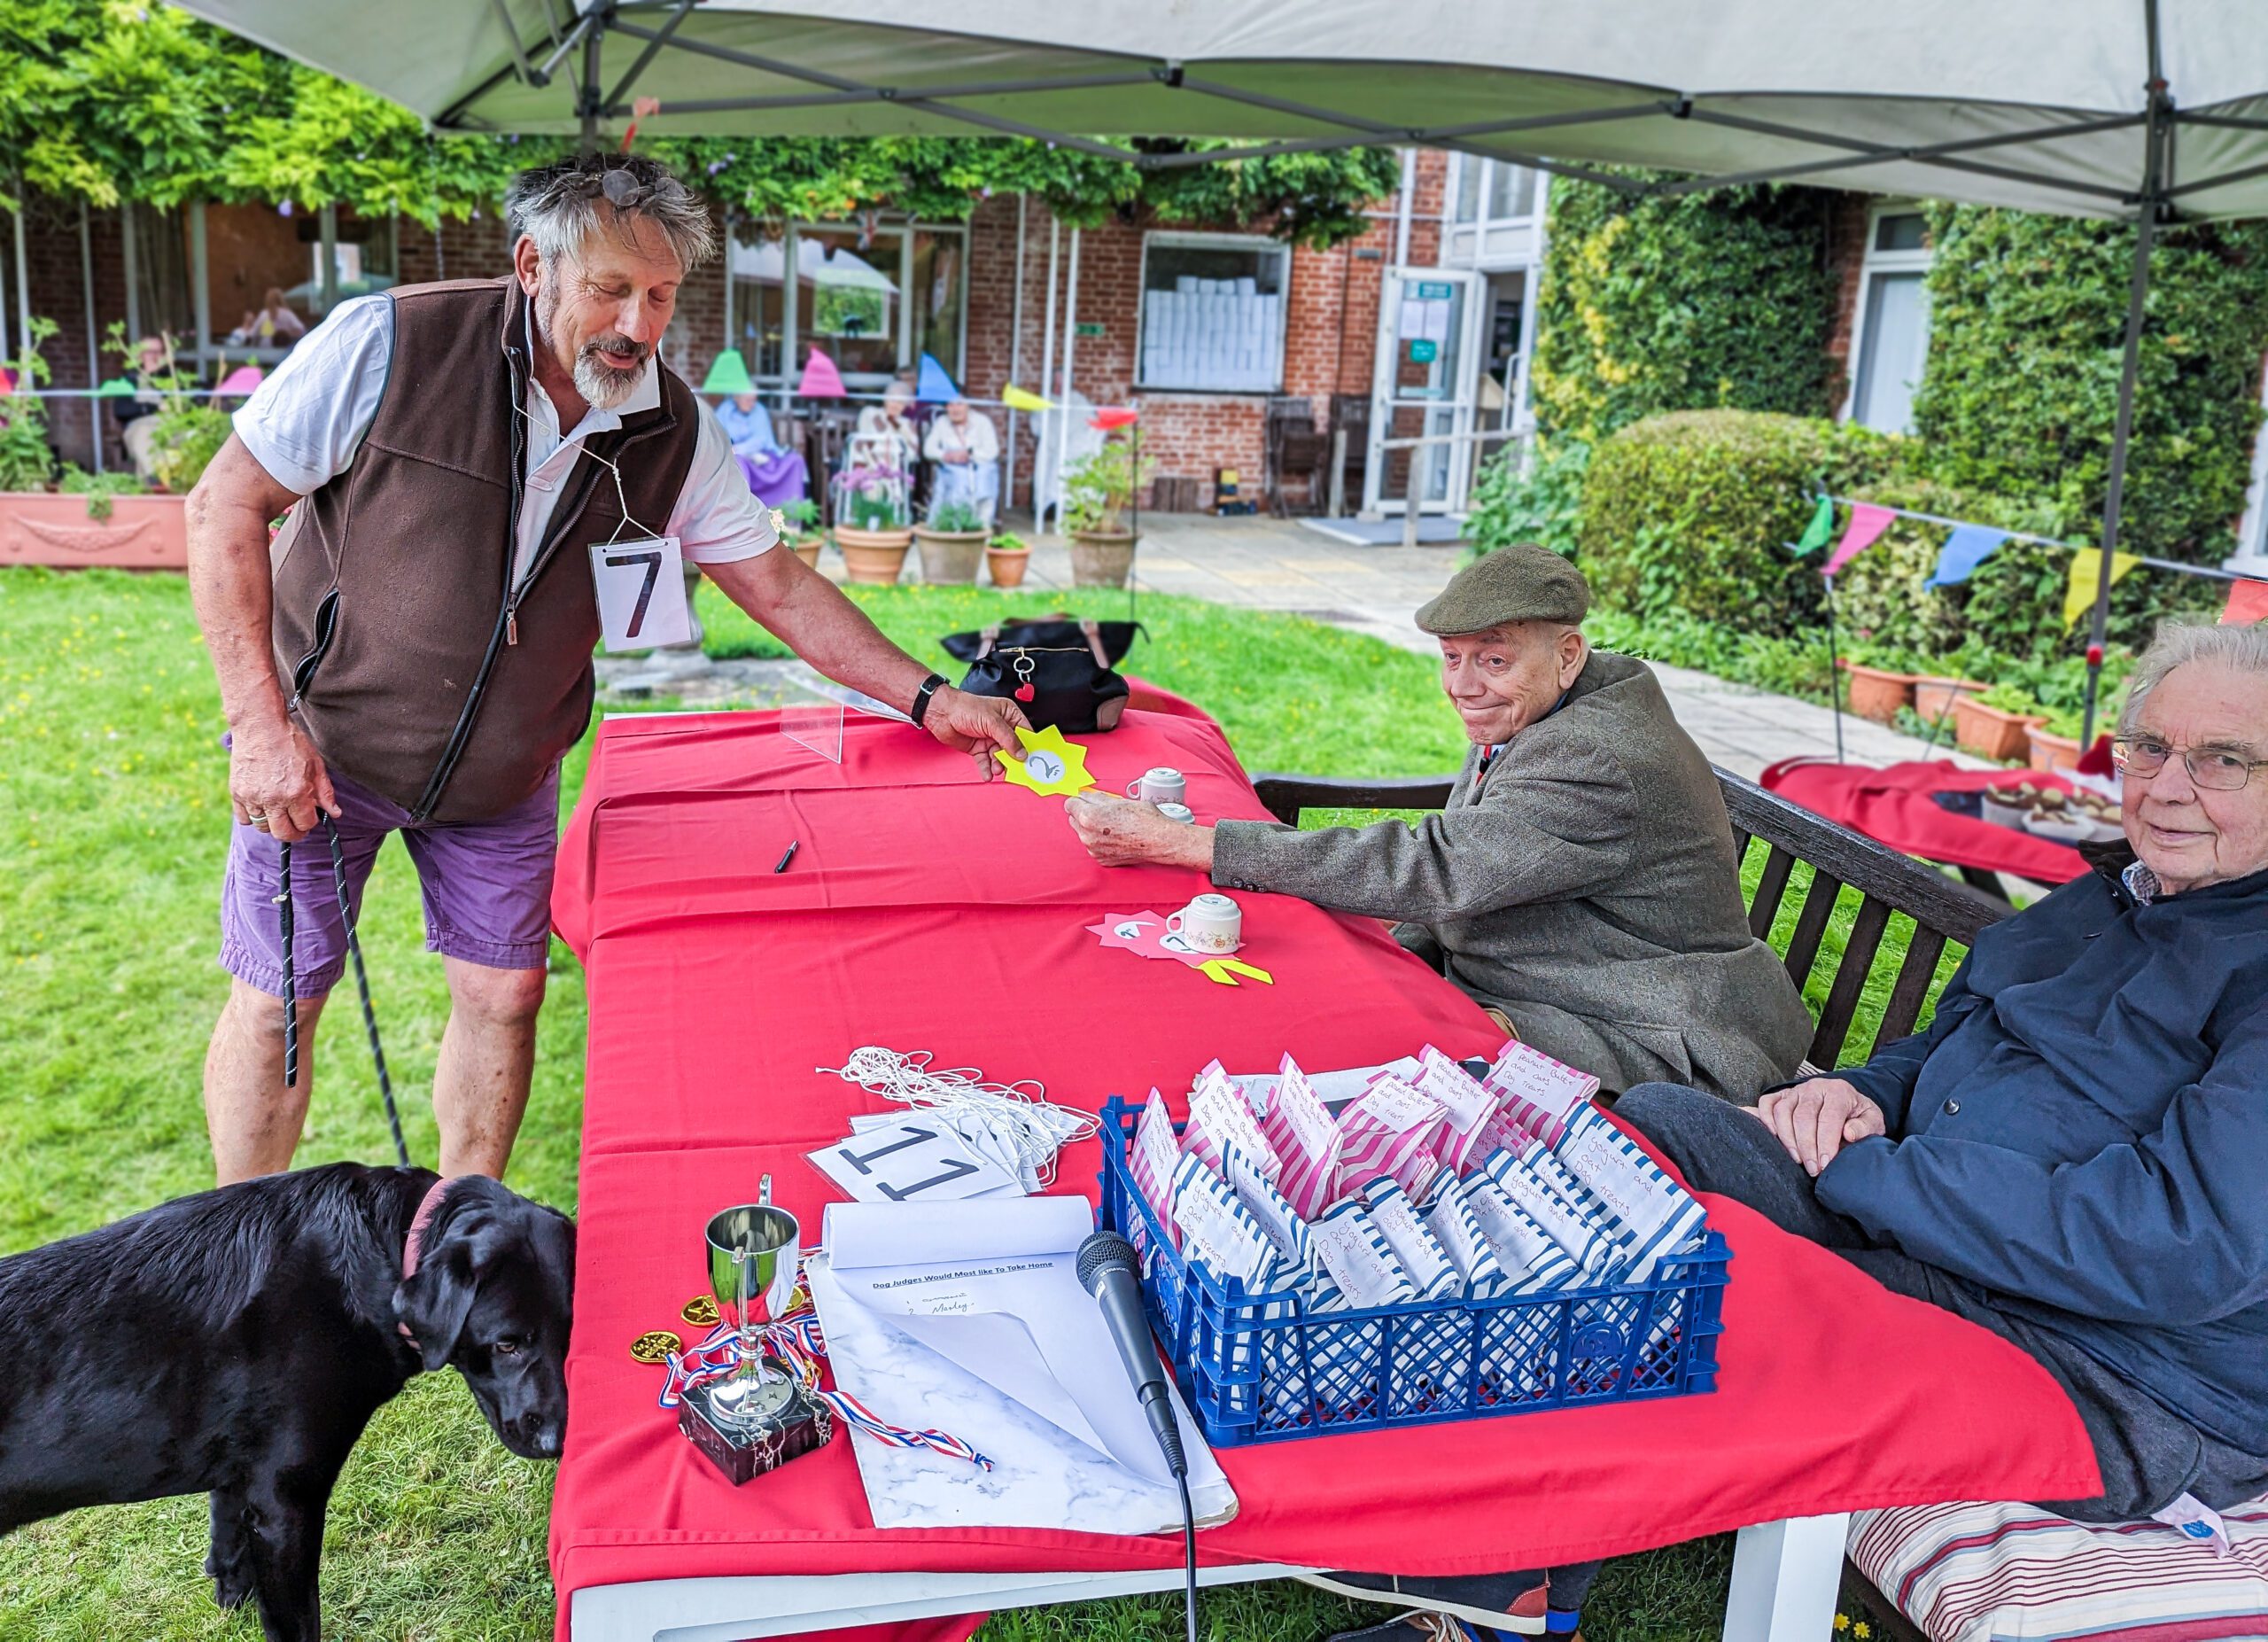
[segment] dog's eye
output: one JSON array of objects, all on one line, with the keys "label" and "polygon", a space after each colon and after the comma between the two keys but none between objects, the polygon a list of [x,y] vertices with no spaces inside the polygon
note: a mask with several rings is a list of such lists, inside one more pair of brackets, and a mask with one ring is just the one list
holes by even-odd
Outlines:
[{"label": "dog's eye", "polygon": [[509,1357],[517,1355],[524,1350],[525,1342],[520,1339],[509,1337],[496,1342],[491,1350],[497,1355]]}]

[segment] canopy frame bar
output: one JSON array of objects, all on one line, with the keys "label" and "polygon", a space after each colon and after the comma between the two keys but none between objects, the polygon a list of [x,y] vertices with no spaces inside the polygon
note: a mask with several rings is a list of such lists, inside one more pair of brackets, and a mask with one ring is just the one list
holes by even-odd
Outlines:
[{"label": "canopy frame bar", "polygon": [[[1990,148],[2020,145],[2143,125],[2146,114],[2109,116],[2089,121],[1900,148],[1702,108],[1690,108],[1683,117],[1697,122],[1850,151],[1847,158],[1804,162],[1711,179],[1714,186],[1775,180],[1797,175],[1904,160],[2130,203],[2134,197],[2115,187],[2058,178],[2009,167],[1985,165],[1946,157]],[[1680,184],[1662,191],[1697,191],[1693,185]]]},{"label": "canopy frame bar", "polygon": [[[743,97],[672,100],[662,112],[679,114],[719,112],[749,112],[784,108],[836,106],[866,103],[905,101],[905,93],[893,88],[874,87],[859,90],[831,91]],[[1100,74],[1089,75],[975,84],[920,92],[921,97],[929,98],[1019,94],[1028,92],[1103,89],[1150,82],[1148,74]],[[604,112],[614,116],[629,111],[629,105],[621,102],[619,87]]]},{"label": "canopy frame bar", "polygon": [[491,6],[499,26],[505,35],[513,62],[521,79],[527,83],[539,86],[545,82],[539,79],[510,15],[507,0],[491,0]]},{"label": "canopy frame bar", "polygon": [[697,0],[677,0],[676,7],[659,29],[652,33],[643,50],[603,100],[600,113],[611,114],[622,107],[624,97],[654,59],[668,44],[680,26],[690,13]]}]

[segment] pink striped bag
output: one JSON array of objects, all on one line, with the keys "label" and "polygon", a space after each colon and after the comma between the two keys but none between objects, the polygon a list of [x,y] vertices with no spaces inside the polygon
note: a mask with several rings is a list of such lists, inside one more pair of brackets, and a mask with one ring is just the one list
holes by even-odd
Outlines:
[{"label": "pink striped bag", "polygon": [[1443,1108],[1447,1117],[1437,1141],[1436,1156],[1452,1175],[1462,1174],[1472,1160],[1489,1155],[1479,1148],[1483,1133],[1497,1109],[1497,1097],[1452,1058],[1428,1044],[1419,1054],[1421,1070],[1416,1087]]},{"label": "pink striped bag", "polygon": [[1284,1167],[1274,1185],[1302,1218],[1313,1219],[1332,1198],[1337,1172],[1339,1140],[1335,1122],[1292,1056],[1285,1054],[1270,1095],[1262,1129]]},{"label": "pink striped bag", "polygon": [[1161,1093],[1153,1087],[1139,1117],[1127,1162],[1130,1178],[1166,1233],[1169,1241],[1178,1246],[1179,1238],[1173,1217],[1173,1185],[1181,1154],[1169,1111]]},{"label": "pink striped bag", "polygon": [[1568,1118],[1599,1089],[1599,1078],[1564,1063],[1515,1039],[1506,1043],[1483,1081],[1497,1093],[1523,1131],[1555,1149],[1565,1136]]},{"label": "pink striped bag", "polygon": [[1442,1166],[1437,1152],[1449,1116],[1441,1104],[1390,1073],[1382,1073],[1372,1079],[1363,1093],[1342,1111],[1337,1127],[1338,1143],[1332,1200],[1356,1190],[1379,1174],[1390,1175],[1412,1201],[1421,1198]]},{"label": "pink striped bag", "polygon": [[1284,1165],[1255,1119],[1241,1086],[1228,1076],[1216,1059],[1204,1068],[1189,1099],[1190,1119],[1184,1131],[1183,1153],[1198,1156],[1217,1173],[1221,1171],[1226,1148],[1239,1148],[1271,1185],[1280,1179]]}]

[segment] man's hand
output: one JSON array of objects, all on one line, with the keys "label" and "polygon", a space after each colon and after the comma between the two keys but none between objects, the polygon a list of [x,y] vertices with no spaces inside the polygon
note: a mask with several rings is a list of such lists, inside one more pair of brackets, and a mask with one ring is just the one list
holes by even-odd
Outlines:
[{"label": "man's hand", "polygon": [[1878,1104],[1845,1080],[1821,1076],[1763,1095],[1753,1111],[1810,1175],[1817,1176],[1845,1145],[1886,1133],[1886,1120]]},{"label": "man's hand", "polygon": [[1210,873],[1213,857],[1213,829],[1169,819],[1153,805],[1101,791],[1088,791],[1066,798],[1066,813],[1076,836],[1097,861],[1108,867],[1149,863],[1184,867]]},{"label": "man's hand", "polygon": [[992,755],[996,748],[1021,760],[1023,748],[1015,733],[1017,727],[1029,728],[1029,720],[1012,699],[972,695],[948,685],[939,687],[931,697],[921,726],[945,746],[971,753],[985,779],[991,780],[998,774],[998,763]]},{"label": "man's hand", "polygon": [[319,811],[338,819],[340,812],[330,778],[314,744],[298,726],[286,720],[278,729],[234,732],[231,738],[229,790],[235,818],[271,832],[280,842],[297,843],[315,829]]}]

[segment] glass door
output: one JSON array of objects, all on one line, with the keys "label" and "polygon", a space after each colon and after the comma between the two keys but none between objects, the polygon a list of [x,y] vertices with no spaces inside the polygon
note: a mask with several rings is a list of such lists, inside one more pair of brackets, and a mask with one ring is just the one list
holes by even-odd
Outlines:
[{"label": "glass door", "polygon": [[[1480,374],[1476,323],[1481,309],[1481,277],[1475,273],[1439,268],[1389,268],[1384,282],[1363,502],[1364,514],[1402,512],[1414,490],[1421,512],[1451,511],[1462,507],[1472,467],[1472,441]],[[1389,447],[1413,438],[1441,442]]]}]

